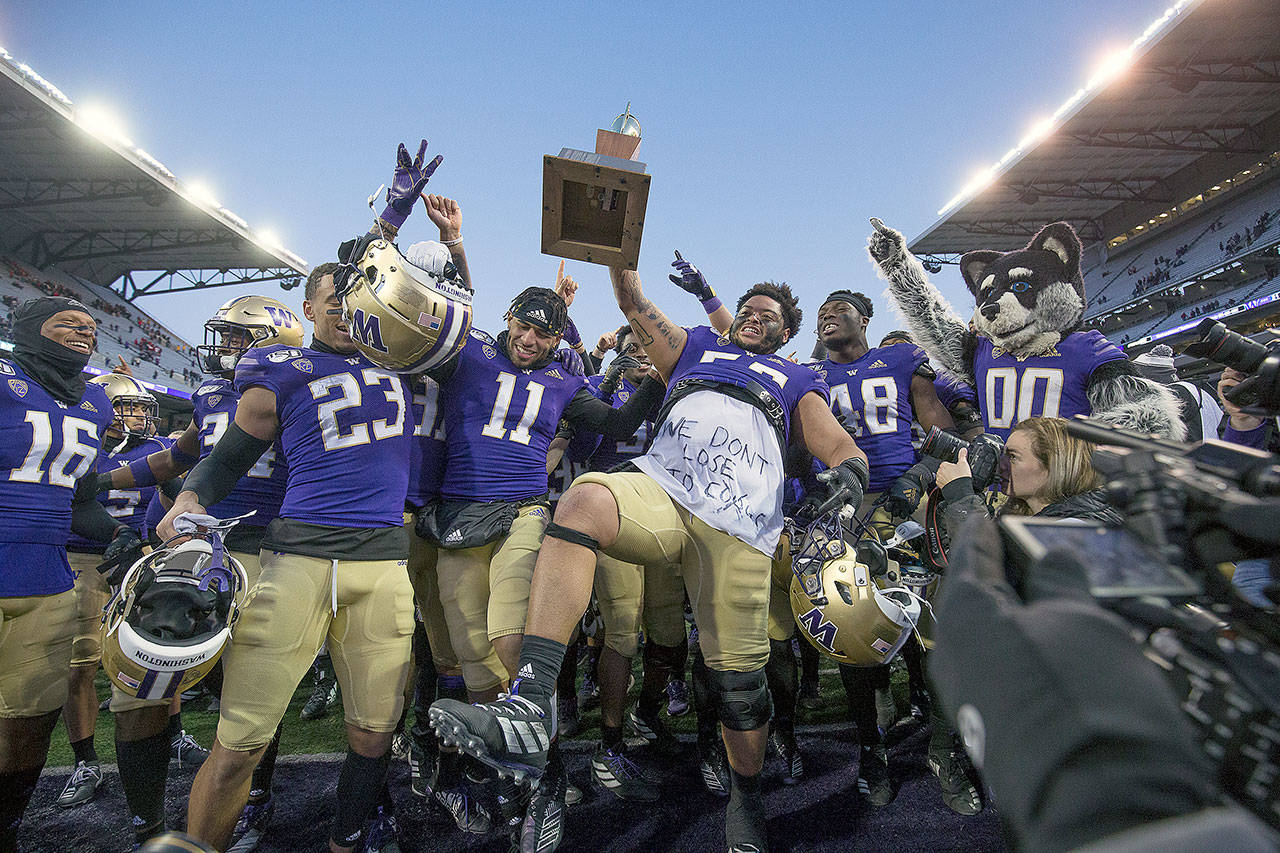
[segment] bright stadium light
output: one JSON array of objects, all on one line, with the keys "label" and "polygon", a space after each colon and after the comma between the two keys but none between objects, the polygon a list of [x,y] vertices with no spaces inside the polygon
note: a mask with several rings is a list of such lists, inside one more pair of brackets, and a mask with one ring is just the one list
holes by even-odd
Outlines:
[{"label": "bright stadium light", "polygon": [[1111,52],[1100,64],[1086,86],[1090,90],[1095,90],[1101,88],[1114,80],[1127,70],[1135,58],[1133,46],[1125,49]]},{"label": "bright stadium light", "polygon": [[278,236],[273,230],[261,228],[256,230],[256,235],[260,244],[268,248],[275,250],[281,250],[283,246]]},{"label": "bright stadium light", "polygon": [[220,206],[211,189],[205,184],[201,182],[191,182],[186,184],[185,189],[185,193],[189,200],[204,208],[217,210]]},{"label": "bright stadium light", "polygon": [[133,144],[127,135],[124,125],[117,116],[101,105],[91,104],[75,107],[75,120],[77,124],[92,135],[105,142],[132,148]]},{"label": "bright stadium light", "polygon": [[1046,117],[1034,124],[1027,134],[1019,141],[1017,148],[1024,151],[1037,144],[1051,134],[1056,127],[1056,123],[1053,117]]}]

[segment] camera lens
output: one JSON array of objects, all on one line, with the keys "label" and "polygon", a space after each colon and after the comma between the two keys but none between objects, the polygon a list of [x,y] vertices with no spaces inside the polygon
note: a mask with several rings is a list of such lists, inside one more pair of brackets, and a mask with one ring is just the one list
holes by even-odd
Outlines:
[{"label": "camera lens", "polygon": [[1231,330],[1220,322],[1207,318],[1196,328],[1201,340],[1192,344],[1187,351],[1194,355],[1219,363],[1246,373],[1254,372],[1266,356],[1268,352],[1267,348]]},{"label": "camera lens", "polygon": [[921,446],[921,450],[928,455],[941,460],[954,463],[958,460],[960,451],[969,449],[969,443],[934,426],[924,440]]}]

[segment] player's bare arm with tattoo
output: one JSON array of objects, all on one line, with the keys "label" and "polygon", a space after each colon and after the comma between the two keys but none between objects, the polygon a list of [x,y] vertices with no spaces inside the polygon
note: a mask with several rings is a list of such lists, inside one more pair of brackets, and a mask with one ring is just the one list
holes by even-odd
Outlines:
[{"label": "player's bare arm with tattoo", "polygon": [[633,271],[611,268],[610,273],[617,302],[623,313],[653,365],[657,369],[664,381],[668,380],[683,351],[687,337],[685,329],[672,321],[644,295],[638,274]]}]

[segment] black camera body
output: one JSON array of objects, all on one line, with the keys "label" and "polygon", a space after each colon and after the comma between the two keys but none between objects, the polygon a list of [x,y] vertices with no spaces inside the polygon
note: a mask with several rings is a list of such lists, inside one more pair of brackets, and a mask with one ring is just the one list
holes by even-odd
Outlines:
[{"label": "black camera body", "polygon": [[951,463],[957,463],[961,449],[966,451],[975,492],[983,492],[995,481],[1004,449],[1004,442],[997,436],[985,432],[968,441],[935,426],[930,429],[921,446],[921,451],[934,458]]},{"label": "black camera body", "polygon": [[1247,378],[1227,391],[1226,396],[1229,401],[1252,413],[1266,415],[1280,413],[1280,341],[1265,346],[1231,330],[1218,320],[1206,319],[1195,328],[1199,338],[1185,349],[1188,354],[1204,358],[1247,374]]}]

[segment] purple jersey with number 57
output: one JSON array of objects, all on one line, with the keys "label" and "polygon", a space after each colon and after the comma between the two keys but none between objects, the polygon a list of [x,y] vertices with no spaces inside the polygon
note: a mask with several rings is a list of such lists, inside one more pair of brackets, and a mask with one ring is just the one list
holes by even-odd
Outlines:
[{"label": "purple jersey with number 57", "polygon": [[0,597],[55,594],[71,589],[74,582],[65,558],[65,545],[70,534],[72,497],[77,479],[92,470],[106,429],[114,417],[111,403],[102,387],[89,382],[79,405],[61,405],[15,363],[0,359]]},{"label": "purple jersey with number 57", "polygon": [[826,359],[812,366],[830,386],[832,410],[844,423],[867,458],[870,476],[868,492],[881,492],[917,461],[911,433],[914,411],[911,400],[911,383],[916,370],[928,360],[922,348],[908,343],[899,343],[869,350],[853,362],[841,363]]},{"label": "purple jersey with number 57", "polygon": [[262,387],[274,392],[280,425],[279,439],[288,465],[288,481],[279,517],[313,524],[339,527],[368,528],[401,527],[408,480],[410,434],[413,427],[408,384],[401,376],[374,365],[359,354],[344,355],[312,349],[273,345],[248,351],[237,364],[234,388],[241,396],[249,387]]},{"label": "purple jersey with number 57", "polygon": [[1106,363],[1126,359],[1126,355],[1096,330],[1073,332],[1046,354],[1020,358],[994,347],[989,339],[981,338],[975,355],[974,368],[980,407],[986,432],[1007,439],[1014,425],[1023,420],[1038,417],[1070,418],[1078,414],[1090,414],[1092,409],[1087,396],[1089,378],[1095,369]]},{"label": "purple jersey with number 57", "polygon": [[[213,506],[207,508],[208,513],[219,518],[234,517],[253,512],[243,523],[258,527],[265,527],[278,516],[287,483],[288,469],[278,439],[237,483],[231,494]],[[200,458],[207,456],[234,420],[239,396],[230,380],[219,378],[206,379],[193,395],[193,422],[198,432]]]},{"label": "purple jersey with number 57", "polygon": [[567,373],[557,361],[532,371],[515,367],[498,343],[479,330],[472,330],[451,376],[442,385],[445,432],[448,436],[443,498],[470,501],[519,500],[547,493],[546,458],[562,413],[575,394],[586,386],[584,378]]}]

